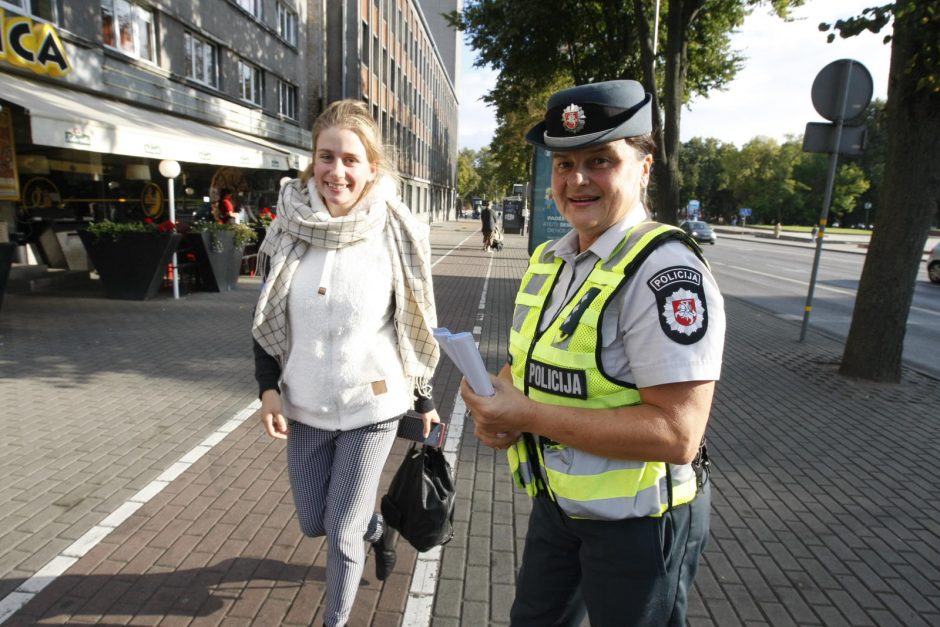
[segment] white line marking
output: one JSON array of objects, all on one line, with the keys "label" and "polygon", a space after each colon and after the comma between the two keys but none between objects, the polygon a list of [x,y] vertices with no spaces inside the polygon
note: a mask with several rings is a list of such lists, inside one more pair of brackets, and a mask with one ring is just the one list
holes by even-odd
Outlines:
[{"label": "white line marking", "polygon": [[[442,551],[440,546],[425,553],[419,553],[408,596],[401,627],[430,627],[435,592],[438,583]],[[467,410],[464,401],[458,392],[455,398],[454,407],[450,420],[444,447],[445,456],[450,464],[456,477],[459,448]],[[478,313],[481,317],[485,308],[488,284],[492,267],[493,257],[490,257],[478,307]],[[482,326],[475,326],[473,331],[478,348],[482,331]]]},{"label": "white line marking", "polygon": [[260,400],[255,400],[235,415],[200,444],[195,447],[164,471],[161,475],[129,499],[45,565],[32,576],[0,601],[0,625],[30,601],[41,591],[99,543],[142,506],[155,496],[210,449],[260,408]]},{"label": "white line marking", "polygon": [[477,232],[473,232],[465,238],[450,250],[431,264],[432,270],[434,266],[435,266],[461,247],[468,240],[473,236],[478,234]]}]

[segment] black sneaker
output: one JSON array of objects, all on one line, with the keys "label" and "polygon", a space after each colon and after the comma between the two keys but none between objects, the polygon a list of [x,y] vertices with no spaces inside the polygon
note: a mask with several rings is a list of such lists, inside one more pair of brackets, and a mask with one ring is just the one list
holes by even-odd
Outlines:
[{"label": "black sneaker", "polygon": [[386,527],[381,538],[376,542],[372,544],[373,551],[375,556],[375,562],[376,576],[378,580],[383,581],[390,575],[395,565],[397,557],[394,549],[397,534],[392,528]]}]

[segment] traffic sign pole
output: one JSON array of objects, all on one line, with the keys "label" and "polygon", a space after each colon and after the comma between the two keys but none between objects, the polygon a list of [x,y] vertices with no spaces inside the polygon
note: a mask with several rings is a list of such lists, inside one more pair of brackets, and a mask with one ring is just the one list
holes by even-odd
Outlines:
[{"label": "traffic sign pole", "polygon": [[[825,91],[822,87],[835,68],[841,69],[842,73],[841,88],[836,101],[838,108],[835,112],[835,130],[833,136],[833,143],[830,150],[830,166],[816,238],[816,247],[799,339],[800,343],[805,340],[810,317],[824,234],[827,223],[842,138],[842,134],[847,111],[851,108],[858,109],[861,104],[860,111],[851,117],[855,117],[867,108],[871,97],[871,78],[866,68],[857,62],[850,60],[842,60],[829,65],[821,71],[814,82],[813,88],[814,104],[821,115],[830,119],[831,111],[825,106],[820,106],[824,100],[821,96]],[[853,70],[858,76],[857,84],[860,84],[862,93],[852,92]]]}]

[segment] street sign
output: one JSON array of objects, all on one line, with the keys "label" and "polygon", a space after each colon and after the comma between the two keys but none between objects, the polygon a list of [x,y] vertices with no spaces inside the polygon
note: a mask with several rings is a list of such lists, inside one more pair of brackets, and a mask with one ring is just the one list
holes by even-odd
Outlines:
[{"label": "street sign", "polygon": [[753,214],[751,208],[742,208],[738,210],[741,217],[749,217]]},{"label": "street sign", "polygon": [[873,81],[870,73],[864,65],[851,59],[842,59],[828,64],[816,75],[811,90],[812,103],[817,112],[825,119],[834,122],[854,119],[862,114],[871,102],[873,91]]},{"label": "street sign", "polygon": [[831,201],[839,154],[859,154],[865,145],[865,128],[861,126],[846,126],[845,121],[860,117],[870,103],[873,90],[873,83],[870,72],[859,62],[849,59],[843,59],[831,63],[823,68],[815,78],[811,91],[812,102],[818,113],[834,124],[808,124],[802,150],[809,152],[827,152],[830,156],[830,165],[816,239],[816,250],[809,285],[800,336],[800,342],[805,340],[818,271],[821,249]]},{"label": "street sign", "polygon": [[828,123],[811,122],[807,124],[803,139],[802,151],[813,153],[836,153],[846,155],[862,155],[867,142],[867,128],[863,126],[843,126],[839,138],[839,146],[835,146],[838,129],[837,125]]}]

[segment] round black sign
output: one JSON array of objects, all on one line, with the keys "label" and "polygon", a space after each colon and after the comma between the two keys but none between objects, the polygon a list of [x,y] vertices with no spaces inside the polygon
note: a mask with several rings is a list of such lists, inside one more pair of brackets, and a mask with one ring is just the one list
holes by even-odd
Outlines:
[{"label": "round black sign", "polygon": [[873,81],[870,73],[864,65],[851,59],[842,59],[829,64],[820,71],[814,80],[811,91],[812,102],[817,112],[824,118],[833,122],[853,119],[862,114],[871,102],[873,91]]}]

